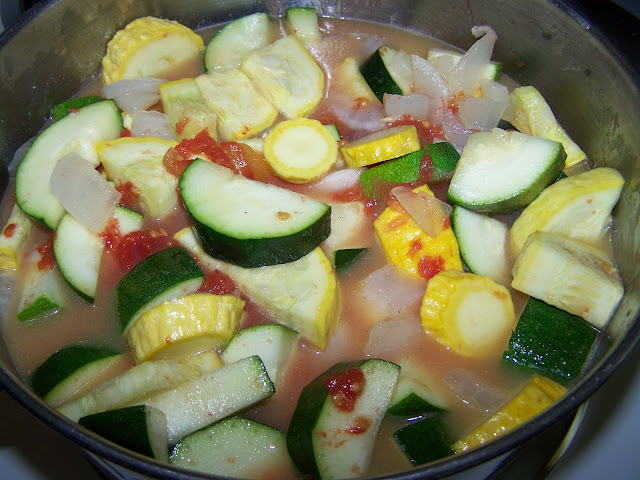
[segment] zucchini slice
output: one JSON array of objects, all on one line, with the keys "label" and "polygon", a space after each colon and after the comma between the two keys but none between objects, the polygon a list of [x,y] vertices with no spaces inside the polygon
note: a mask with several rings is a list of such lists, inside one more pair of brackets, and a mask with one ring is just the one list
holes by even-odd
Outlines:
[{"label": "zucchini slice", "polygon": [[[302,390],[286,436],[287,448],[292,459],[302,473],[325,480],[351,478],[363,475],[367,471],[378,429],[387,409],[399,376],[400,366],[380,359],[368,360],[337,364],[312,381]],[[335,396],[328,391],[334,386],[344,391],[360,391],[359,396],[352,398],[351,411],[339,398],[351,398],[350,394]]]},{"label": "zucchini slice", "polygon": [[169,123],[177,138],[182,139],[192,138],[205,129],[211,137],[217,140],[217,116],[208,106],[194,78],[185,78],[180,80],[159,84],[160,98],[163,110],[167,116]]},{"label": "zucchini slice", "polygon": [[162,411],[146,405],[136,405],[114,410],[98,413],[83,417],[77,421],[80,425],[121,446],[150,457],[163,461],[168,461],[168,449],[166,420]]},{"label": "zucchini slice", "polygon": [[564,165],[566,155],[560,143],[538,137],[529,136],[515,131],[505,131],[497,128],[490,132],[481,132],[470,135],[457,166],[446,197],[453,203],[475,211],[490,213],[504,213],[516,210],[529,204],[550,184],[557,179]]},{"label": "zucchini slice", "polygon": [[245,54],[269,44],[271,36],[271,21],[267,13],[259,12],[236,19],[227,24],[213,36],[205,48],[204,57],[204,64],[207,72],[226,70],[239,67],[241,59]]},{"label": "zucchini slice", "polygon": [[179,185],[185,207],[193,219],[195,232],[201,245],[209,255],[243,267],[250,268],[286,263],[297,260],[310,252],[330,235],[330,206],[289,190],[248,179],[214,163],[196,159],[185,170],[180,178]]},{"label": "zucchini slice", "polygon": [[42,257],[35,251],[35,255],[30,255],[25,261],[22,268],[24,277],[23,289],[17,311],[17,319],[21,322],[30,322],[47,316],[56,314],[59,310],[63,309],[66,302],[63,288],[64,281],[60,273],[59,269],[55,268],[42,270],[38,268],[38,264]]},{"label": "zucchini slice", "polygon": [[366,135],[348,143],[340,149],[346,163],[349,168],[354,168],[371,165],[388,160],[394,159],[420,150],[420,141],[418,136],[416,127],[412,125],[404,125],[389,128]]},{"label": "zucchini slice", "polygon": [[407,53],[401,50],[396,50],[388,46],[383,45],[374,52],[372,56],[360,66],[360,72],[378,100],[382,103],[383,99],[385,93],[389,94],[408,95],[411,91],[411,85],[413,82],[413,70],[411,58]]},{"label": "zucchini slice", "polygon": [[375,198],[379,201],[385,201],[378,186],[381,184],[402,184],[414,182],[420,178],[420,171],[421,159],[426,151],[422,148],[414,152],[407,154],[395,159],[387,161],[371,168],[362,173],[360,179],[366,198]]},{"label": "zucchini slice", "polygon": [[67,100],[53,107],[52,112],[52,117],[55,121],[59,120],[74,111],[96,102],[103,100],[103,98],[99,96],[87,96],[85,97],[78,97]]},{"label": "zucchini slice", "polygon": [[74,151],[87,160],[95,167],[100,163],[95,147],[98,142],[118,138],[123,128],[120,111],[113,100],[104,100],[86,106],[73,115],[68,115],[52,124],[40,133],[27,152],[16,172],[16,202],[23,211],[52,230],[56,229],[66,211],[49,186],[51,175],[59,159]]},{"label": "zucchini slice", "polygon": [[427,463],[455,454],[455,452],[451,447],[450,435],[447,431],[440,417],[441,416],[432,416],[421,420],[412,422],[408,425],[396,431],[394,436],[400,447],[413,465],[421,465]]},{"label": "zucchini slice", "polygon": [[286,449],[285,436],[281,431],[256,421],[242,418],[238,416],[231,416],[203,429],[186,436],[174,447],[169,460],[171,464],[181,467],[211,474],[240,478],[257,479],[265,478],[265,474],[271,478],[294,478],[295,471]]},{"label": "zucchini slice", "polygon": [[559,309],[531,296],[527,302],[511,337],[507,348],[503,354],[503,360],[505,364],[512,365],[532,371],[558,382],[564,384],[578,376],[588,358],[597,335],[597,330],[591,325],[579,317]]},{"label": "zucchini slice", "polygon": [[291,33],[301,40],[304,43],[316,41],[322,37],[318,26],[318,16],[314,7],[288,7],[285,12],[285,17],[289,25]]}]

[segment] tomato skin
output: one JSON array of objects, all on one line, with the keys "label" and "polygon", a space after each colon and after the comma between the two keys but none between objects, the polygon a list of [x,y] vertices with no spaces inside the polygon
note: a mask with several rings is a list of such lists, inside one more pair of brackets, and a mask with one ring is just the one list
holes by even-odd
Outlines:
[{"label": "tomato skin", "polygon": [[56,264],[55,259],[53,248],[53,243],[55,236],[55,232],[52,232],[47,240],[36,248],[36,251],[41,254],[41,258],[37,264],[37,268],[42,271],[50,270],[54,268]]},{"label": "tomato skin", "polygon": [[135,231],[122,237],[112,252],[117,256],[119,267],[128,271],[143,260],[155,253],[175,245],[175,241],[170,237],[167,231],[161,228]]},{"label": "tomato skin", "polygon": [[335,406],[340,410],[349,412],[354,410],[356,401],[361,395],[366,384],[366,380],[361,369],[357,367],[352,367],[334,376],[327,376],[323,382],[325,388],[329,394]]}]

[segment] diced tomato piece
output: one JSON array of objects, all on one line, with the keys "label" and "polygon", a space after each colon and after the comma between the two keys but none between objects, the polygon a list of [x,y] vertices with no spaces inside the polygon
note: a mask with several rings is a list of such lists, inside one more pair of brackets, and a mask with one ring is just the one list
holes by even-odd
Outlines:
[{"label": "diced tomato piece", "polygon": [[175,128],[177,134],[180,135],[183,133],[184,129],[187,125],[189,122],[189,118],[187,117],[183,117],[176,123]]},{"label": "diced tomato piece", "polygon": [[334,404],[339,410],[346,411],[353,411],[356,401],[361,395],[366,384],[366,380],[361,368],[353,367],[335,376],[329,376],[324,379],[324,386],[330,395]]},{"label": "diced tomato piece", "polygon": [[127,137],[131,137],[132,133],[131,134],[131,130],[125,128],[122,132],[121,130],[120,137],[122,138]]},{"label": "diced tomato piece", "polygon": [[165,154],[163,158],[163,164],[166,170],[171,174],[178,178],[182,175],[183,172],[192,161],[193,160],[186,160],[179,151],[175,148],[169,148]]},{"label": "diced tomato piece", "polygon": [[198,290],[200,292],[206,292],[218,295],[224,295],[233,293],[236,289],[236,286],[231,278],[218,270],[214,270],[213,272],[207,274]]},{"label": "diced tomato piece", "polygon": [[419,274],[426,280],[428,280],[444,269],[444,259],[441,257],[425,256],[420,259],[418,267]]},{"label": "diced tomato piece", "polygon": [[111,219],[104,230],[100,234],[105,243],[105,248],[109,251],[114,249],[118,245],[120,236],[119,223],[117,219]]},{"label": "diced tomato piece", "polygon": [[17,223],[11,223],[7,225],[3,231],[3,236],[6,238],[12,238],[14,234],[17,227]]},{"label": "diced tomato piece", "polygon": [[123,237],[114,250],[121,268],[128,270],[130,269],[152,254],[172,246],[176,243],[169,235],[167,231],[161,228],[135,231]]},{"label": "diced tomato piece", "polygon": [[135,185],[131,182],[125,182],[116,187],[116,190],[122,194],[119,204],[128,208],[133,209],[138,205],[139,198],[140,196],[139,191]]},{"label": "diced tomato piece", "polygon": [[53,243],[55,236],[55,232],[52,232],[47,240],[36,248],[36,251],[41,254],[41,258],[37,265],[39,270],[44,271],[54,268],[55,264],[55,258],[53,250]]}]

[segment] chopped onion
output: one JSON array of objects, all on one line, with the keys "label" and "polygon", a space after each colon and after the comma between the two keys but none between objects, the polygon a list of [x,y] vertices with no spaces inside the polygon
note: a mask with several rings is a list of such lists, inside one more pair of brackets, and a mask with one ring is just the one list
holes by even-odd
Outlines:
[{"label": "chopped onion", "polygon": [[385,93],[383,97],[383,103],[385,115],[393,118],[405,116],[409,116],[416,120],[427,120],[429,113],[429,98],[425,95],[412,93],[406,96],[389,94]]},{"label": "chopped onion", "polygon": [[443,98],[438,98],[434,99],[430,99],[429,105],[429,109],[428,120],[432,127],[437,127],[441,126],[444,118],[444,114],[446,109],[447,109],[446,104]]},{"label": "chopped onion", "polygon": [[468,138],[474,131],[465,128],[455,116],[451,109],[447,109],[444,114],[442,123],[442,127],[446,140],[454,146],[459,153],[460,153],[466,144]]},{"label": "chopped onion", "polygon": [[416,93],[420,93],[426,95],[431,98],[449,98],[449,90],[447,85],[440,74],[433,65],[423,58],[417,55],[411,55],[412,62],[414,83],[413,89]]},{"label": "chopped onion", "polygon": [[132,113],[140,109],[146,109],[158,103],[160,98],[159,89],[159,85],[167,81],[159,78],[148,77],[148,78],[133,79],[121,80],[110,84],[103,87],[103,95],[114,100],[119,108],[127,112]]},{"label": "chopped onion", "polygon": [[149,136],[162,138],[170,140],[175,140],[175,135],[169,123],[168,117],[163,113],[155,111],[137,110],[133,115],[131,130],[132,137],[142,137]]},{"label": "chopped onion", "polygon": [[507,105],[487,98],[468,97],[459,100],[459,113],[462,123],[467,129],[471,129],[483,131],[490,131],[497,126]]},{"label": "chopped onion", "polygon": [[496,81],[483,80],[481,83],[481,87],[483,95],[483,98],[487,98],[504,105],[505,109],[502,115],[502,118],[511,117],[514,115],[514,110],[510,100],[508,88]]},{"label": "chopped onion", "polygon": [[368,58],[372,55],[383,45],[383,41],[377,36],[373,35],[367,35],[362,43],[360,54],[362,58]]},{"label": "chopped onion", "polygon": [[103,231],[112,215],[121,195],[86,159],[76,153],[69,153],[58,160],[50,179],[50,187],[53,193],[67,211],[80,223],[88,229],[97,233]]},{"label": "chopped onion", "polygon": [[479,38],[462,57],[451,71],[448,78],[448,84],[452,93],[462,92],[468,96],[472,95],[479,87],[487,68],[489,68],[490,62],[497,36],[491,27],[487,26],[477,26],[472,28],[472,32],[475,37]]},{"label": "chopped onion", "polygon": [[450,373],[445,377],[445,382],[456,394],[462,401],[473,408],[483,410],[487,412],[496,411],[507,399],[507,395],[502,391],[480,380],[473,374],[466,370],[458,370]]},{"label": "chopped onion", "polygon": [[379,269],[370,274],[360,285],[360,293],[367,303],[371,305],[384,315],[394,315],[399,313],[412,306],[417,302],[421,300],[424,295],[426,288],[426,283],[420,279],[408,275],[400,271],[392,264],[387,264],[386,266]]},{"label": "chopped onion", "polygon": [[368,341],[363,352],[367,355],[376,357],[388,353],[404,349],[420,339],[425,335],[421,325],[420,319],[414,316],[404,315],[400,315],[389,318],[387,318],[376,323],[369,333]]},{"label": "chopped onion", "polygon": [[364,170],[360,168],[344,168],[346,169],[337,170],[328,174],[320,180],[311,185],[310,188],[324,194],[341,192],[359,183],[360,177]]},{"label": "chopped onion", "polygon": [[391,192],[402,206],[420,226],[427,233],[434,238],[445,229],[447,225],[447,221],[452,211],[452,207],[446,203],[441,201],[434,196],[424,192],[414,192],[411,188],[404,186],[393,187]]}]

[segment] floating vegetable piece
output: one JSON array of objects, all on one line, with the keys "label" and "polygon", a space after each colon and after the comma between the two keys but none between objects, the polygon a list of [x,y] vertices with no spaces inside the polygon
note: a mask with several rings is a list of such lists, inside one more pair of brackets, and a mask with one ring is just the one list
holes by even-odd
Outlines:
[{"label": "floating vegetable piece", "polygon": [[320,121],[304,118],[282,121],[268,133],[264,142],[263,149],[264,157],[279,178],[294,183],[305,183],[314,181],[324,176],[336,163],[338,156],[338,145],[333,135]]},{"label": "floating vegetable piece", "polygon": [[371,238],[371,234],[373,230],[371,217],[366,214],[364,203],[355,201],[354,202],[336,203],[331,203],[331,234],[322,244],[323,249],[328,252],[344,249],[362,248],[371,246],[373,242]]},{"label": "floating vegetable piece", "polygon": [[450,435],[447,431],[444,424],[439,416],[432,416],[421,420],[415,421],[395,432],[394,436],[400,447],[413,465],[421,465],[427,463],[446,457],[455,453],[451,446]]},{"label": "floating vegetable piece", "polygon": [[209,107],[201,93],[195,80],[190,77],[176,81],[163,83],[159,86],[160,98],[162,103],[163,111],[167,114],[170,125],[177,137],[181,139],[192,138],[205,129],[213,139],[217,139],[217,116]]},{"label": "floating vegetable piece", "polygon": [[52,116],[55,121],[59,120],[74,111],[96,102],[101,101],[103,98],[99,96],[86,96],[84,97],[78,97],[70,99],[55,106],[52,110]]},{"label": "floating vegetable piece", "polygon": [[146,405],[135,405],[81,417],[77,423],[108,440],[138,453],[163,461],[168,461],[168,446],[166,420],[162,411]]},{"label": "floating vegetable piece", "polygon": [[244,268],[223,262],[207,255],[197,241],[191,228],[186,228],[176,234],[175,238],[203,264],[212,269],[218,269],[232,278],[242,293],[246,295],[268,315],[276,321],[293,329],[322,349],[326,347],[327,342],[334,332],[338,324],[340,309],[340,299],[338,285],[330,262],[321,249],[317,248],[298,260],[289,263],[258,268]]},{"label": "floating vegetable piece", "polygon": [[510,230],[510,244],[515,256],[520,252],[530,234],[536,231],[551,231],[597,245],[601,244],[611,221],[611,213],[620,195],[624,182],[622,175],[612,168],[601,167],[561,179],[548,187],[520,215],[515,221]]},{"label": "floating vegetable piece", "polygon": [[16,271],[19,267],[19,258],[22,254],[25,247],[25,241],[28,237],[34,225],[30,218],[20,209],[18,205],[14,205],[10,215],[0,235],[0,272],[5,271]]},{"label": "floating vegetable piece", "polygon": [[447,409],[447,402],[432,388],[433,380],[423,367],[410,360],[405,360],[401,362],[401,369],[400,376],[389,407],[387,411],[387,415],[400,416],[409,419],[416,418],[431,413],[441,412]]},{"label": "floating vegetable piece", "polygon": [[280,187],[255,181],[234,173],[229,169],[197,158],[186,169],[180,178],[179,187],[185,207],[194,221],[195,232],[201,245],[208,254],[225,261],[247,268],[251,268],[292,262],[308,254],[330,235],[330,205]]},{"label": "floating vegetable piece", "polygon": [[464,452],[484,444],[508,433],[526,422],[549,407],[561,398],[567,392],[564,387],[544,377],[536,375],[508,404],[468,435],[453,444],[453,449],[458,453]]},{"label": "floating vegetable piece", "polygon": [[313,57],[308,52],[300,41],[294,36],[288,35],[260,49],[251,52],[244,56],[241,62],[241,69],[253,82],[258,91],[278,109],[287,119],[294,119],[307,116],[323,99],[325,83],[324,73]]},{"label": "floating vegetable piece", "polygon": [[128,342],[138,363],[152,359],[173,358],[215,349],[227,343],[239,328],[245,303],[242,299],[232,295],[216,295],[208,293],[196,293],[168,300],[143,312],[133,323],[126,334]]},{"label": "floating vegetable piece", "polygon": [[539,231],[530,234],[514,265],[512,287],[556,307],[583,318],[597,328],[603,328],[614,313],[624,293],[622,282],[612,258],[602,250],[580,241],[556,233]]},{"label": "floating vegetable piece", "polygon": [[415,190],[405,186],[399,186],[392,189],[391,193],[397,200],[407,213],[409,213],[414,221],[428,234],[434,238],[444,231],[450,228],[450,223],[449,218],[453,208],[448,204],[438,199],[429,192],[417,189]]},{"label": "floating vegetable piece", "polygon": [[304,43],[310,43],[321,39],[321,35],[318,24],[318,16],[314,7],[288,7],[285,12],[285,17],[289,25],[291,32]]},{"label": "floating vegetable piece", "polygon": [[445,271],[439,273],[429,280],[420,311],[423,328],[438,341],[460,355],[472,357],[483,357],[495,351],[495,347],[506,342],[517,320],[509,291],[503,286],[498,284],[488,277],[457,271]]},{"label": "floating vegetable piece", "polygon": [[270,127],[276,119],[278,112],[276,108],[262,96],[246,75],[238,69],[233,69],[222,72],[216,72],[198,76],[195,80],[210,109],[218,116],[218,132],[221,141],[232,141],[251,137]]},{"label": "floating vegetable piece", "polygon": [[118,186],[130,183],[134,186],[141,209],[152,218],[163,218],[170,214],[177,205],[177,178],[167,171],[163,163],[164,156],[169,148],[177,146],[176,142],[153,137],[136,138],[132,137],[124,137],[118,139],[99,143],[96,148],[108,178]]},{"label": "floating vegetable piece", "polygon": [[351,168],[355,168],[370,165],[403,156],[416,151],[420,150],[420,142],[417,132],[416,127],[412,125],[406,125],[404,126],[399,126],[375,132],[348,143],[340,149],[344,157],[346,164]]},{"label": "floating vegetable piece", "polygon": [[[435,237],[433,237],[423,230],[415,220],[400,205],[386,208],[383,212],[374,222],[374,228],[388,259],[402,269],[417,277],[427,280],[442,270],[462,270],[463,266],[460,258],[457,241],[451,227],[447,226],[444,230]],[[432,193],[426,185],[413,190],[417,192],[421,191],[431,195]]]},{"label": "floating vegetable piece", "polygon": [[107,51],[102,61],[102,76],[105,83],[109,84],[119,80],[146,77],[158,76],[191,60],[200,55],[204,47],[204,43],[201,37],[188,28],[174,21],[151,17],[142,17],[131,22],[124,29],[117,32],[109,42],[107,46]]},{"label": "floating vegetable piece", "polygon": [[509,346],[503,354],[503,359],[506,364],[513,365],[533,371],[563,384],[578,377],[590,353],[598,332],[595,328],[581,318],[547,304],[540,300],[533,298],[529,298],[509,342]]},{"label": "floating vegetable piece", "polygon": [[553,140],[562,144],[566,153],[565,169],[578,165],[586,159],[586,155],[559,124],[549,106],[538,90],[531,86],[524,86],[515,89],[510,95],[510,100],[515,111],[514,117],[508,119],[517,129],[523,133]]},{"label": "floating vegetable piece", "polygon": [[452,144],[445,142],[439,142],[428,145],[428,149],[434,166],[448,172],[453,172],[457,165],[460,155]]},{"label": "floating vegetable piece", "polygon": [[346,270],[358,260],[368,249],[366,248],[356,248],[354,249],[344,249],[335,251],[334,258],[334,264],[336,273],[340,273]]},{"label": "floating vegetable piece", "polygon": [[84,395],[62,405],[58,408],[59,412],[74,421],[84,416],[115,409],[138,401],[161,391],[170,390],[186,382],[200,377],[217,369],[222,365],[217,353],[213,352],[206,352],[177,359],[149,361],[133,366],[127,370],[101,383]]},{"label": "floating vegetable piece", "polygon": [[408,95],[411,90],[411,85],[413,81],[413,72],[411,58],[406,52],[383,45],[374,52],[371,57],[360,66],[360,71],[363,77],[379,101],[383,102],[384,93],[391,94]]},{"label": "floating vegetable piece", "polygon": [[340,88],[344,92],[348,94],[354,105],[363,106],[370,103],[379,104],[380,102],[362,75],[359,69],[355,58],[351,57],[347,57],[334,72],[332,79]]},{"label": "floating vegetable piece", "polygon": [[550,184],[558,178],[564,164],[565,152],[560,143],[541,138],[495,128],[492,132],[481,132],[470,135],[459,161],[446,196],[451,202],[475,211],[491,213],[502,213],[514,211],[529,204]]},{"label": "floating vegetable piece", "polygon": [[381,193],[376,187],[382,183],[401,184],[414,182],[420,178],[420,171],[421,159],[424,154],[425,150],[422,148],[416,151],[373,167],[363,172],[359,178],[367,198],[371,198],[375,197],[378,201],[383,201]]},{"label": "floating vegetable piece", "polygon": [[56,313],[62,309],[65,303],[64,288],[64,281],[59,270],[55,268],[41,269],[38,265],[43,257],[36,251],[24,260],[21,269],[23,273],[23,288],[17,310],[17,319],[21,322],[30,322]]}]

